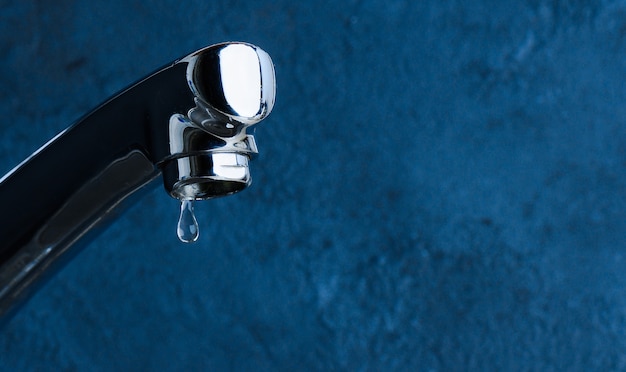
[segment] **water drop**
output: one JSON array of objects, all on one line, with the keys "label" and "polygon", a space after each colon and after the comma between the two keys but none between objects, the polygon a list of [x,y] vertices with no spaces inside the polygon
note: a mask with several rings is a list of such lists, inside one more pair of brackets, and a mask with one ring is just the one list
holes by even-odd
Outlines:
[{"label": "water drop", "polygon": [[189,200],[183,200],[181,203],[181,207],[180,216],[177,227],[177,234],[180,241],[186,243],[190,243],[194,242],[198,239],[199,235],[198,223],[194,214],[193,205],[193,201]]}]

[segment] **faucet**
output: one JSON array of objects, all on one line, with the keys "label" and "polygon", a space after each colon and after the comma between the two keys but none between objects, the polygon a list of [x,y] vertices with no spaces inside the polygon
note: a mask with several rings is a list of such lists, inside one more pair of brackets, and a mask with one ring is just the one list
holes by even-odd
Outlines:
[{"label": "faucet", "polygon": [[177,232],[181,242],[192,242],[198,239],[198,227],[193,211],[193,202],[233,194],[246,188],[251,182],[249,162],[258,152],[254,137],[246,129],[266,118],[272,110],[275,99],[275,74],[272,60],[265,51],[249,43],[231,42],[206,47],[175,61],[114,96],[52,139],[0,179],[0,204],[5,211],[0,217],[0,319],[8,318],[34,291],[36,286],[52,274],[131,203],[148,190],[162,174],[164,187],[168,194],[181,201],[181,212]]}]

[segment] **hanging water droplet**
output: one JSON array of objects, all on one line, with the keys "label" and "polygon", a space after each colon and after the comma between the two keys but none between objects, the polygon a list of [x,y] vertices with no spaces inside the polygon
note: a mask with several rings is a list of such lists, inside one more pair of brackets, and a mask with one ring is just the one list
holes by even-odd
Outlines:
[{"label": "hanging water droplet", "polygon": [[199,235],[198,223],[194,214],[193,205],[193,201],[189,200],[183,200],[181,203],[181,207],[180,216],[177,227],[177,234],[180,241],[186,243],[190,243],[194,242],[198,239]]}]

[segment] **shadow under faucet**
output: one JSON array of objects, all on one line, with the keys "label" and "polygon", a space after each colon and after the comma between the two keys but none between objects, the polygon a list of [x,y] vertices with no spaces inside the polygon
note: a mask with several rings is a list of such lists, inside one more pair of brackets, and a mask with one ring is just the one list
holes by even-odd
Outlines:
[{"label": "shadow under faucet", "polygon": [[194,200],[205,200],[241,191],[250,184],[249,161],[258,152],[254,138],[246,129],[264,119],[272,110],[275,97],[275,76],[273,64],[268,54],[256,46],[246,43],[234,42],[213,45],[195,52],[165,67],[118,94],[56,136],[14,169],[0,179],[0,204],[7,213],[0,214],[0,320],[6,320],[42,280],[78,251],[77,247],[86,242],[123,211],[128,202],[147,188],[162,174],[166,191],[182,203],[178,234],[182,241],[193,241],[199,237],[192,204]]}]

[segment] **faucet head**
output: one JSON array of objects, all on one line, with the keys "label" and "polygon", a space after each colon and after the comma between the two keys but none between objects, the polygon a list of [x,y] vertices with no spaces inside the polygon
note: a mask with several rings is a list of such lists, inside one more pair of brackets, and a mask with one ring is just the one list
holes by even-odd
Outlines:
[{"label": "faucet head", "polygon": [[258,153],[254,137],[245,131],[248,127],[261,121],[270,113],[274,105],[276,88],[274,67],[269,55],[259,48],[250,44],[237,42],[212,45],[180,60],[188,63],[186,74],[188,84],[195,97],[196,106],[190,109],[187,115],[175,114],[171,116],[169,126],[170,155],[163,165],[165,187],[171,196],[180,200],[203,200],[231,194],[242,190],[251,184],[249,160]]},{"label": "faucet head", "polygon": [[220,120],[248,125],[256,124],[265,118],[271,111],[274,105],[276,88],[274,67],[271,58],[266,52],[255,46],[245,43],[224,43],[208,47],[188,57],[187,80],[192,91],[199,101]]}]

